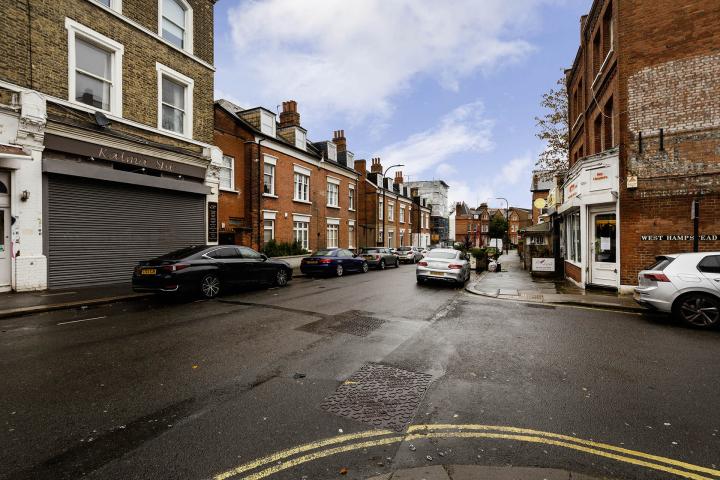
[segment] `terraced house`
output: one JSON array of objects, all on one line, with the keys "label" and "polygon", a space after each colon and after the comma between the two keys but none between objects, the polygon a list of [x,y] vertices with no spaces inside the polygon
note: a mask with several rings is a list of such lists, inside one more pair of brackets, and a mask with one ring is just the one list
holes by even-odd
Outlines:
[{"label": "terraced house", "polygon": [[0,38],[0,289],[25,290],[127,281],[135,262],[184,245],[217,241],[214,229],[218,183],[216,165],[221,161],[220,151],[213,147],[213,0],[30,0],[23,2],[2,0],[3,34]]},{"label": "terraced house", "polygon": [[302,127],[296,101],[283,102],[283,109],[278,118],[274,112],[263,107],[243,108],[226,100],[219,100],[215,105],[215,142],[224,152],[220,177],[219,221],[221,243],[248,245],[260,250],[273,239],[276,243],[299,242],[304,251],[335,247],[353,249],[357,247],[356,213],[358,206],[358,173],[353,169],[354,159],[352,152],[347,150],[347,142],[343,130],[334,131],[333,139],[314,143],[308,140],[308,131]]}]

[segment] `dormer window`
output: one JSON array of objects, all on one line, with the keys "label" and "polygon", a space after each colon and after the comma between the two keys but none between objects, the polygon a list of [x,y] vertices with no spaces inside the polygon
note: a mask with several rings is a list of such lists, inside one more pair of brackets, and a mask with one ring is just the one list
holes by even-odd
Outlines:
[{"label": "dormer window", "polygon": [[327,142],[327,155],[328,159],[333,161],[337,161],[337,148],[334,142]]},{"label": "dormer window", "polygon": [[302,130],[300,128],[296,128],[295,131],[295,146],[298,148],[302,150],[306,150],[306,133]]},{"label": "dormer window", "polygon": [[181,49],[192,52],[192,10],[189,5],[185,0],[160,0],[159,28],[161,36],[167,41],[173,45]]},{"label": "dormer window", "polygon": [[276,132],[276,126],[275,117],[272,113],[262,110],[261,111],[261,131],[262,133],[275,138]]}]

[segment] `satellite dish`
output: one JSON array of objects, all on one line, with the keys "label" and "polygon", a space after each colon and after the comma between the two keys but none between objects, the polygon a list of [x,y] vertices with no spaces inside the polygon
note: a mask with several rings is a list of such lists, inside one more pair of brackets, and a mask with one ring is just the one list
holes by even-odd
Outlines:
[{"label": "satellite dish", "polygon": [[534,207],[538,209],[543,209],[547,205],[547,201],[543,198],[537,198],[533,203]]},{"label": "satellite dish", "polygon": [[111,123],[109,119],[102,112],[98,111],[96,111],[94,117],[95,115],[95,121],[97,125],[103,128],[105,128],[111,125]]}]

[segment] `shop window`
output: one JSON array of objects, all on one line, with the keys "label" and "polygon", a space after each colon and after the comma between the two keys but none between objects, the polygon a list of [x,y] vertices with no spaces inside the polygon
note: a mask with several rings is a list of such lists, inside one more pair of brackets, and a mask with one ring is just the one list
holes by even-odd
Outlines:
[{"label": "shop window", "polygon": [[566,258],[568,260],[577,263],[581,263],[581,240],[580,217],[580,212],[575,212],[566,216],[565,227],[565,236]]}]

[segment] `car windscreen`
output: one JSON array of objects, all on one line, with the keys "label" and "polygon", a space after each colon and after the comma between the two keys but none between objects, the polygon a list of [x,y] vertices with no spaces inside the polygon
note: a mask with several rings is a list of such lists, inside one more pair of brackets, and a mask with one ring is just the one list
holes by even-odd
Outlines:
[{"label": "car windscreen", "polygon": [[314,252],[312,256],[336,256],[337,250],[320,250],[315,252]]},{"label": "car windscreen", "polygon": [[657,257],[656,262],[650,266],[645,270],[649,270],[662,271],[675,259],[670,257]]},{"label": "car windscreen", "polygon": [[203,251],[209,247],[202,245],[204,246],[194,246],[188,247],[171,252],[163,255],[157,258],[164,260],[178,260],[186,258],[194,255]]},{"label": "car windscreen", "polygon": [[413,250],[409,247],[400,247],[396,249],[397,251],[402,252],[410,251]]},{"label": "car windscreen", "polygon": [[453,252],[443,252],[431,251],[428,255],[429,260],[430,259],[448,259],[446,260],[454,259],[457,257],[457,253]]}]

